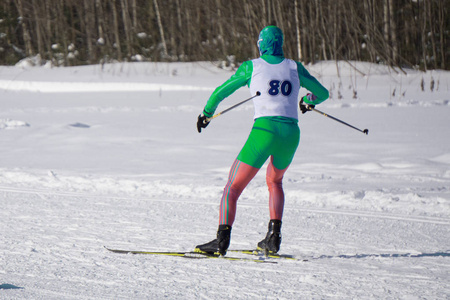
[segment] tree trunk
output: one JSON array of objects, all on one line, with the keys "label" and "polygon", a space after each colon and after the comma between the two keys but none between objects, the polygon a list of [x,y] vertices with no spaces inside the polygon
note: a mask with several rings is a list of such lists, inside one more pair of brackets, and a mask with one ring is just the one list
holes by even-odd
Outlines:
[{"label": "tree trunk", "polygon": [[269,0],[267,0],[267,6],[266,4],[267,10],[267,21],[268,25],[272,24],[273,20],[272,15],[271,5],[271,1]]},{"label": "tree trunk", "polygon": [[264,27],[268,25],[267,9],[266,6],[265,0],[261,0],[262,12],[262,21],[264,25],[263,25]]},{"label": "tree trunk", "polygon": [[217,10],[217,18],[219,33],[219,39],[221,44],[221,48],[223,55],[226,55],[226,47],[224,38],[224,33],[222,19],[222,7],[221,0],[216,0]]},{"label": "tree trunk", "polygon": [[396,19],[394,13],[394,0],[388,0],[389,4],[389,23],[391,39],[392,47],[392,59],[395,64],[398,64],[399,60],[398,59],[398,47],[397,34]]},{"label": "tree trunk", "polygon": [[[444,36],[445,28],[445,20],[446,20],[444,8],[444,3],[443,5],[444,0],[439,0],[438,3],[438,18],[439,28],[438,26],[440,41],[441,67],[442,69],[446,69],[446,53],[449,53],[446,51],[448,44],[448,39],[446,40]],[[447,8],[447,12],[448,14],[448,10]]]},{"label": "tree trunk", "polygon": [[44,59],[45,57],[44,53],[43,40],[41,30],[40,19],[41,19],[38,15],[38,7],[36,4],[36,0],[32,0],[32,4],[34,8],[33,10],[34,14],[35,28],[38,46],[38,51],[39,53],[41,58]]},{"label": "tree trunk", "polygon": [[384,51],[386,51],[386,56],[390,58],[391,57],[391,53],[389,50],[389,0],[383,0],[383,27],[384,47]]},{"label": "tree trunk", "polygon": [[340,14],[339,11],[339,7],[340,7],[339,3],[336,2],[338,1],[334,1],[333,4],[334,5],[333,10],[332,17],[333,15],[333,60],[336,60],[337,62],[338,56],[338,36],[340,32],[339,27],[340,27],[339,24],[338,19]]},{"label": "tree trunk", "polygon": [[[422,53],[423,65],[424,71],[427,71],[427,48],[426,44],[427,34],[426,26],[427,22],[426,17],[426,2],[424,2],[423,5],[423,9],[418,11],[420,12],[421,10],[421,16],[422,14],[421,21],[421,31],[422,49]],[[420,2],[418,2],[419,7],[420,6]]]},{"label": "tree trunk", "polygon": [[437,67],[437,58],[438,60],[437,54],[435,36],[435,28],[434,26],[436,22],[432,12],[432,8],[433,2],[431,1],[426,1],[428,9],[426,11],[426,16],[428,20],[429,26],[430,39],[431,39],[432,52],[433,62],[432,60],[433,66],[435,70]]},{"label": "tree trunk", "polygon": [[88,63],[93,63],[95,60],[95,56],[93,44],[93,33],[92,31],[94,23],[94,19],[93,12],[90,0],[84,0],[85,23],[86,40],[87,48],[87,59]]},{"label": "tree trunk", "polygon": [[374,45],[375,35],[373,10],[374,10],[373,4],[371,0],[364,0],[364,19],[363,28],[364,39],[366,46],[366,50],[369,56],[369,60],[373,62],[374,60],[375,62],[375,52]]},{"label": "tree trunk", "polygon": [[26,19],[24,16],[24,12],[22,0],[15,0],[15,3],[18,10],[21,21],[20,21],[23,32],[23,38],[25,45],[25,52],[27,56],[32,56],[33,54],[33,50],[31,42],[31,37],[26,23]]},{"label": "tree trunk", "polygon": [[160,12],[157,0],[153,0],[154,5],[155,7],[155,11],[156,13],[158,26],[161,38],[161,41],[163,50],[163,54],[167,59],[168,55],[168,52],[165,38],[164,33],[164,29],[162,25]]},{"label": "tree trunk", "polygon": [[95,0],[95,5],[97,13],[97,28],[99,37],[105,39],[105,43],[106,43],[106,39],[103,28],[105,27],[105,19],[102,5],[101,0]]},{"label": "tree trunk", "polygon": [[302,54],[301,41],[299,24],[298,9],[298,0],[295,0],[294,6],[295,14],[295,21],[296,33],[297,51],[297,58],[300,62],[302,59]]},{"label": "tree trunk", "polygon": [[64,17],[64,5],[62,1],[58,1],[56,5],[56,12],[57,16],[56,19],[58,35],[58,42],[62,43],[62,47],[61,51],[63,52],[64,56],[64,65],[68,64],[67,56],[68,58],[68,44],[66,26],[66,21]]},{"label": "tree trunk", "polygon": [[[181,0],[177,0],[177,30],[180,34],[181,32],[185,33],[185,31],[182,27],[183,22],[182,21],[182,7]],[[180,37],[178,44],[178,48],[179,58],[185,59],[185,51],[186,51],[185,47],[186,43],[185,44],[184,38]]]},{"label": "tree trunk", "polygon": [[116,5],[116,0],[112,0],[111,7],[112,5],[113,17],[114,36],[115,38],[115,47],[117,50],[118,59],[121,61],[122,59],[121,42],[120,41],[119,28],[118,15]]},{"label": "tree trunk", "polygon": [[137,12],[137,4],[136,0],[132,0],[132,6],[133,22],[132,21],[133,32],[136,33],[138,29]]},{"label": "tree trunk", "polygon": [[127,0],[121,0],[120,2],[122,10],[122,16],[125,32],[125,36],[127,52],[127,56],[130,57],[132,54],[131,49],[132,51],[132,42],[130,34],[131,35],[132,34],[131,29],[131,24],[129,15],[128,2]]}]

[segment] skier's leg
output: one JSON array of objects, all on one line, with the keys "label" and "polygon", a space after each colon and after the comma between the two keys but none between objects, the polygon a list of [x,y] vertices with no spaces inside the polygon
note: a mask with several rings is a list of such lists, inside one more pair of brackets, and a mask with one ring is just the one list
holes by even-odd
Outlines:
[{"label": "skier's leg", "polygon": [[229,175],[228,181],[224,189],[223,195],[221,200],[220,211],[219,225],[227,225],[232,226],[234,222],[236,211],[237,201],[240,195],[244,189],[257,173],[259,170],[259,168],[253,167],[236,159],[231,168]]},{"label": "skier's leg", "polygon": [[281,220],[282,218],[285,199],[282,184],[283,177],[292,161],[300,140],[300,132],[297,124],[293,123],[277,123],[277,131],[279,138],[274,145],[276,145],[272,151],[270,158],[270,162],[267,168],[266,179],[269,191],[269,200],[270,216],[271,220]]},{"label": "skier's leg", "polygon": [[267,168],[266,179],[269,191],[269,202],[270,220],[268,226],[268,231],[265,238],[257,244],[257,249],[262,251],[272,253],[276,253],[279,251],[281,243],[281,229],[284,204],[284,193],[282,185],[282,179],[288,167],[281,170],[276,168],[273,163],[273,158],[272,156],[270,162]]},{"label": "skier's leg", "polygon": [[282,238],[281,231],[282,219],[285,199],[282,184],[283,177],[292,160],[299,143],[300,133],[298,126],[292,123],[290,124],[277,124],[278,129],[277,132],[280,139],[275,144],[267,170],[266,179],[269,191],[269,198],[270,220],[268,226],[268,231],[265,238],[257,244],[257,248],[266,252],[278,253],[280,247]]},{"label": "skier's leg", "polygon": [[267,168],[266,177],[266,182],[268,186],[269,192],[269,200],[270,220],[282,220],[285,199],[282,184],[283,177],[288,167],[282,170],[277,169],[273,164],[273,159],[271,156],[271,160]]},{"label": "skier's leg", "polygon": [[220,210],[219,225],[217,234],[217,238],[207,243],[201,245],[197,245],[195,251],[212,254],[217,252],[225,256],[230,243],[230,237],[232,226],[234,222],[236,212],[237,200],[244,189],[257,173],[260,168],[253,167],[236,159],[231,168],[227,184],[224,189],[223,195],[221,201]]}]

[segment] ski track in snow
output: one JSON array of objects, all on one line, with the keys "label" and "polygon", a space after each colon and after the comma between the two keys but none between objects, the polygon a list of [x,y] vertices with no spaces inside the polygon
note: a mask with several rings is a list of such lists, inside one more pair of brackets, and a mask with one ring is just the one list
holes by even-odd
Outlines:
[{"label": "ski track in snow", "polygon": [[[339,63],[341,78],[336,77],[336,63],[323,62],[307,68],[330,90],[333,97],[318,108],[359,127],[370,129],[368,137],[311,112],[300,116],[302,135],[299,150],[284,180],[286,199],[281,252],[307,258],[308,262],[281,260],[275,265],[212,259],[200,260],[144,255],[121,255],[108,252],[103,246],[133,250],[166,251],[188,251],[198,244],[211,240],[215,235],[220,197],[228,175],[228,169],[246,138],[252,123],[253,105],[246,104],[217,119],[200,136],[195,129],[196,119],[211,91],[232,74],[209,63],[137,64],[120,64],[51,69],[37,68],[0,67],[0,152],[0,238],[3,243],[0,257],[0,299],[7,299],[338,299],[448,299],[450,295],[448,280],[450,273],[450,146],[448,137],[449,119],[449,72],[442,71],[397,73],[383,66],[357,63],[357,68],[367,75],[362,76],[345,63]],[[266,234],[268,215],[264,166],[240,197],[230,249],[252,248]],[[219,111],[249,96],[244,87],[220,106]]]},{"label": "ski track in snow", "polygon": [[[285,219],[284,238],[290,241],[283,251],[308,258],[308,262],[281,261],[275,266],[213,260],[193,261],[167,257],[117,255],[105,252],[102,243],[124,248],[135,247],[147,250],[189,249],[199,240],[208,238],[208,234],[201,232],[193,233],[180,241],[178,226],[189,225],[189,218],[199,209],[209,211],[211,204],[179,200],[119,198],[99,197],[94,195],[47,193],[29,190],[23,198],[24,191],[6,191],[2,189],[2,198],[7,199],[8,214],[0,214],[7,225],[2,235],[9,253],[4,272],[13,283],[29,278],[23,290],[14,290],[15,296],[38,295],[42,298],[56,298],[106,299],[113,295],[118,298],[147,298],[148,296],[193,299],[198,297],[219,298],[228,291],[225,298],[266,296],[270,299],[290,299],[300,297],[331,297],[345,298],[349,293],[354,297],[377,297],[392,289],[389,295],[395,298],[419,293],[425,297],[441,297],[450,292],[444,288],[448,273],[448,257],[437,251],[421,256],[416,247],[426,244],[428,249],[439,246],[450,225],[439,220],[432,222],[415,218],[386,218],[381,214],[364,214],[334,211],[300,210],[303,217],[297,219],[291,207]],[[264,215],[266,207],[250,205],[240,207],[242,220],[251,220],[235,228],[234,234],[239,242],[231,243],[234,248],[251,247],[251,243],[242,241],[256,241],[264,234],[263,223],[253,233],[243,226],[254,227],[251,223]],[[27,273],[16,279],[15,270],[18,266]],[[93,286],[97,287],[87,296],[81,290]],[[167,216],[178,227],[167,227]],[[156,240],[152,239],[154,232],[164,232]],[[133,285],[135,293],[124,287]],[[304,232],[297,233],[298,226],[304,228]],[[61,280],[67,288],[60,290]]]}]

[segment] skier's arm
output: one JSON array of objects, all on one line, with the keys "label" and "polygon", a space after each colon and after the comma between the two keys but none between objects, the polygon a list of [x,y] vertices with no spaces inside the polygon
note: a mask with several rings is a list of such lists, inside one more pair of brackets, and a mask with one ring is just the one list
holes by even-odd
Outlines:
[{"label": "skier's arm", "polygon": [[328,99],[329,95],[328,91],[316,78],[309,74],[309,73],[300,62],[297,62],[297,68],[301,86],[313,93],[316,97],[315,101],[310,101],[304,97],[304,102],[311,105],[315,105],[319,104]]},{"label": "skier's arm", "polygon": [[203,113],[206,117],[213,117],[214,113],[220,102],[241,87],[249,83],[253,69],[253,65],[251,61],[246,61],[239,67],[235,74],[231,76],[228,80],[218,87],[214,91],[207,102],[204,108]]}]

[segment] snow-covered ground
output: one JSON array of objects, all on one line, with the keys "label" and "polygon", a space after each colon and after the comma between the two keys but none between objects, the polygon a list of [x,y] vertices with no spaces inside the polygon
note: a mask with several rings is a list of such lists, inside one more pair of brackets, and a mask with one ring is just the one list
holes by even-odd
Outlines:
[{"label": "snow-covered ground", "polygon": [[[369,128],[368,136],[313,112],[300,116],[301,142],[296,156],[284,180],[286,199],[281,253],[307,258],[308,262],[282,260],[275,264],[220,260],[192,260],[174,257],[121,255],[108,252],[102,246],[136,250],[187,251],[214,238],[217,227],[219,201],[231,165],[244,142],[252,125],[253,106],[248,103],[216,119],[199,135],[196,129],[196,120],[211,92],[232,74],[209,63],[130,63],[63,68],[17,66],[0,68],[0,299],[409,299],[449,299],[450,293],[450,72],[436,71],[424,73],[408,70],[406,75],[378,65],[359,63],[339,63],[339,74],[333,61],[306,67],[331,91],[332,98],[316,108],[362,129]],[[240,197],[230,248],[252,248],[266,233],[268,218],[268,197],[263,168]],[[218,107],[222,110],[250,96],[247,88],[242,88]]]}]

